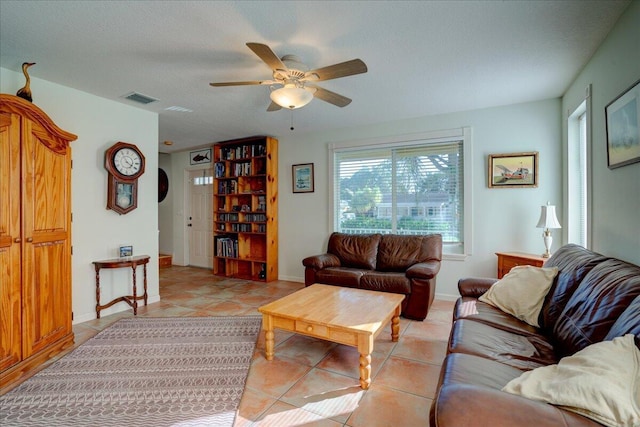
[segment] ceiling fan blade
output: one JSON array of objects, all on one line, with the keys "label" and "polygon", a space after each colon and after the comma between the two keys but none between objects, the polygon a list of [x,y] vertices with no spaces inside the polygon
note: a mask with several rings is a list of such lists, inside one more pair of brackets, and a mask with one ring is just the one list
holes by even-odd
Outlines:
[{"label": "ceiling fan blade", "polygon": [[253,85],[266,85],[274,83],[274,81],[270,80],[261,80],[257,81],[248,81],[228,82],[210,83],[211,86],[216,87],[232,86]]},{"label": "ceiling fan blade", "polygon": [[322,88],[314,85],[306,85],[316,89],[313,95],[317,98],[329,103],[330,103],[339,107],[344,107],[350,104],[352,101],[351,99],[343,96],[331,91]]},{"label": "ceiling fan blade", "polygon": [[264,44],[256,43],[247,43],[245,44],[273,70],[287,70],[286,66],[276,54],[272,51],[270,47]]},{"label": "ceiling fan blade", "polygon": [[364,73],[368,71],[366,64],[361,59],[354,59],[349,61],[309,71],[305,75],[304,79],[307,79],[321,81],[333,79]]}]

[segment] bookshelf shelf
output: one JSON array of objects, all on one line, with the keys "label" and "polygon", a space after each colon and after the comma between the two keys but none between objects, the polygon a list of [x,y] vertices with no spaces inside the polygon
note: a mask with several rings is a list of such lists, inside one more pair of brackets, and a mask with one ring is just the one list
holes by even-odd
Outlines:
[{"label": "bookshelf shelf", "polygon": [[278,274],[278,258],[277,185],[277,140],[271,137],[261,136],[221,142],[214,145],[214,157],[215,167],[213,205],[214,215],[214,274],[224,276],[266,282],[277,280]]}]

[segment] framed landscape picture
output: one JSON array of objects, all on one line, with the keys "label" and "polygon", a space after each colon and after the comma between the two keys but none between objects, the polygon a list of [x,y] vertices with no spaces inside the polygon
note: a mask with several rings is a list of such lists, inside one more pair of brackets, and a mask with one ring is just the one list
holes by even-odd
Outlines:
[{"label": "framed landscape picture", "polygon": [[506,188],[529,187],[538,187],[538,152],[524,152],[522,153],[498,154],[490,154],[488,160],[488,182],[490,188]]},{"label": "framed landscape picture", "polygon": [[298,164],[292,166],[293,193],[303,193],[314,192],[314,166],[312,162],[307,164]]},{"label": "framed landscape picture", "polygon": [[607,150],[608,168],[613,169],[640,161],[640,79],[605,107],[607,142]]}]

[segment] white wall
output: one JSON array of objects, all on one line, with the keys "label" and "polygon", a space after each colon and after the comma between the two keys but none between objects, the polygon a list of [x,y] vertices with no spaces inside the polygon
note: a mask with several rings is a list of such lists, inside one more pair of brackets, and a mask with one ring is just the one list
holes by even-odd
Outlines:
[{"label": "white wall", "polygon": [[612,170],[607,168],[605,106],[640,78],[640,2],[636,1],[631,3],[614,28],[586,66],[569,88],[562,99],[563,123],[563,146],[566,153],[566,120],[568,111],[572,111],[584,100],[585,88],[591,83],[592,121],[592,143],[590,152],[592,172],[592,237],[591,248],[598,252],[626,260],[640,265],[640,162]]},{"label": "white wall", "polygon": [[[537,102],[434,116],[321,133],[300,135],[287,130],[277,137],[280,143],[279,172],[279,276],[285,280],[304,281],[304,271],[301,261],[304,257],[324,252],[332,226],[327,207],[329,203],[328,142],[374,139],[379,137],[417,133],[470,126],[472,130],[473,155],[471,159],[473,171],[473,202],[472,213],[474,233],[472,255],[465,260],[445,260],[438,278],[437,292],[440,297],[453,297],[457,295],[457,282],[460,277],[469,276],[496,277],[497,264],[496,251],[522,251],[542,254],[544,247],[540,230],[535,227],[539,216],[540,206],[548,201],[558,205],[561,201],[561,144],[560,99],[553,99]],[[487,188],[487,158],[488,154],[522,152],[538,150],[540,163],[538,188]],[[315,193],[292,194],[291,169],[292,164],[313,162],[315,171]]]},{"label": "white wall", "polygon": [[[119,244],[127,243],[133,245],[134,255],[147,254],[151,256],[148,272],[150,302],[159,300],[158,258],[157,179],[158,151],[158,118],[157,114],[95,96],[34,77],[37,73],[31,72],[31,87],[35,104],[44,110],[59,127],[77,135],[78,139],[71,144],[73,164],[72,177],[72,210],[73,214],[72,233],[73,254],[72,267],[72,304],[74,315],[74,324],[96,318],[95,272],[91,261],[116,258]],[[104,151],[118,141],[133,143],[141,149],[146,159],[146,171],[139,180],[137,209],[122,216],[106,208],[107,173],[104,167]],[[131,269],[102,270],[101,275],[102,304],[116,297],[131,294]],[[0,90],[4,93],[15,94],[18,89],[24,85],[24,75],[0,68]],[[127,304],[121,302],[102,312],[103,315],[130,309]],[[139,283],[142,284],[142,268],[139,268]]]}]

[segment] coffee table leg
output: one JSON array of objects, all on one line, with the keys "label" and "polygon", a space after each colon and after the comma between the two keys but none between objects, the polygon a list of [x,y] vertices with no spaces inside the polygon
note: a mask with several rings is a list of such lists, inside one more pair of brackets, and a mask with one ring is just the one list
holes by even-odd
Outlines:
[{"label": "coffee table leg", "polygon": [[268,361],[273,360],[274,354],[274,335],[273,320],[271,316],[265,314],[263,317],[263,328],[265,331],[265,356]]},{"label": "coffee table leg", "polygon": [[367,390],[371,383],[371,361],[372,359],[370,354],[360,354],[359,362],[360,366],[359,371],[360,369],[360,385],[362,389]]},{"label": "coffee table leg", "polygon": [[401,312],[401,308],[402,307],[398,306],[394,315],[391,320],[391,334],[392,342],[397,342],[399,337],[399,317]]}]

